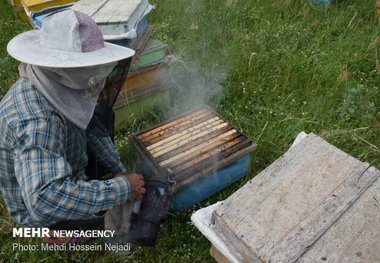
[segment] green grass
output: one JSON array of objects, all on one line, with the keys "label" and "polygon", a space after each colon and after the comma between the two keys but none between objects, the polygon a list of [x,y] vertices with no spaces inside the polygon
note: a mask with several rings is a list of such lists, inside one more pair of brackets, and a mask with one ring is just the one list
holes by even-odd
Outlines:
[{"label": "green grass", "polygon": [[[170,45],[175,57],[171,72],[175,85],[171,92],[172,104],[156,109],[142,119],[131,122],[130,126],[117,135],[117,145],[127,166],[132,170],[136,169],[134,152],[126,136],[202,104],[209,104],[246,134],[257,141],[259,146],[253,157],[250,175],[185,212],[169,215],[165,228],[160,232],[158,245],[154,248],[139,248],[132,257],[127,258],[101,253],[47,253],[12,252],[11,245],[15,240],[11,238],[12,221],[8,218],[3,204],[1,204],[0,261],[9,262],[95,262],[213,262],[209,255],[209,243],[189,221],[193,211],[227,197],[284,153],[300,131],[313,132],[354,157],[380,168],[380,100],[379,21],[374,11],[374,1],[351,0],[339,1],[325,8],[319,5],[309,3],[305,0],[254,0],[250,1],[236,0],[213,0],[197,1],[175,0],[153,0],[157,8],[150,14],[150,22],[154,27],[154,35]],[[17,19],[6,2],[1,0],[0,34],[0,82],[2,95],[17,77],[17,63],[6,55],[5,46],[11,37],[28,28]]]},{"label": "green grass", "polygon": [[18,77],[17,67],[19,63],[13,59],[8,55],[6,50],[6,46],[9,40],[19,33],[20,33],[31,28],[20,20],[18,18],[16,14],[10,4],[5,0],[0,0],[0,100],[8,89]]}]

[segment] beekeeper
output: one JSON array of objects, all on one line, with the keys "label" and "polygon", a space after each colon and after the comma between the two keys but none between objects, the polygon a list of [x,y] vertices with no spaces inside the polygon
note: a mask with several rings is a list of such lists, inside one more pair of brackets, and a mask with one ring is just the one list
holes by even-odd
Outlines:
[{"label": "beekeeper", "polygon": [[[20,77],[0,102],[0,189],[9,214],[16,223],[25,226],[75,228],[75,224],[80,226],[95,224],[102,220],[106,211],[126,202],[141,200],[145,192],[143,176],[136,174],[128,174],[120,159],[112,141],[113,125],[112,107],[128,69],[130,59],[134,54],[134,50],[104,42],[101,31],[91,18],[79,12],[68,9],[49,16],[44,19],[42,29],[28,31],[14,37],[7,46],[7,50],[10,55],[21,62],[19,69]],[[84,172],[90,156],[94,157],[104,167],[114,175],[113,179],[97,180],[95,175]]]}]

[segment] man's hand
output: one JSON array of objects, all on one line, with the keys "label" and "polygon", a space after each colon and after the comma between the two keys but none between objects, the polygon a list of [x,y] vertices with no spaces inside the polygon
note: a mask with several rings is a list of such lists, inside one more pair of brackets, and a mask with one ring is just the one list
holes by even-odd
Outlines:
[{"label": "man's hand", "polygon": [[129,199],[127,200],[133,202],[142,200],[143,196],[144,195],[146,191],[145,186],[144,188],[145,183],[141,174],[117,174],[115,177],[115,178],[120,177],[125,177],[129,180],[131,187],[131,191],[132,191]]}]

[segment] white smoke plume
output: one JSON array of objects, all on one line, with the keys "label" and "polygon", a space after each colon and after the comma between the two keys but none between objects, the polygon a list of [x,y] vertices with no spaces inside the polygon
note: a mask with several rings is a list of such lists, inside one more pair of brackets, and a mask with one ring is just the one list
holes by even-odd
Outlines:
[{"label": "white smoke plume", "polygon": [[176,58],[174,58],[171,64],[170,76],[173,82],[173,86],[171,90],[171,107],[169,107],[166,115],[171,117],[187,111],[201,107],[203,105],[208,105],[212,107],[218,104],[223,94],[223,88],[222,84],[226,77],[226,74],[222,72],[217,72],[212,69],[203,67],[198,61],[186,61]]}]

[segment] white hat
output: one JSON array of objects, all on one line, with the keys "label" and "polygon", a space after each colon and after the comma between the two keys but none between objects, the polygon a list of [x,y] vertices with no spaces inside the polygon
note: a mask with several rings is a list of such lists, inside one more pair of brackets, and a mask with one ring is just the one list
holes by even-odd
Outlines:
[{"label": "white hat", "polygon": [[90,17],[80,12],[69,9],[52,14],[45,18],[41,29],[28,31],[20,34],[15,37],[8,43],[7,48],[8,53],[14,58],[22,62],[43,67],[60,68],[73,68],[100,65],[122,60],[133,56],[135,52],[131,49],[113,44],[105,42],[98,26]]}]

